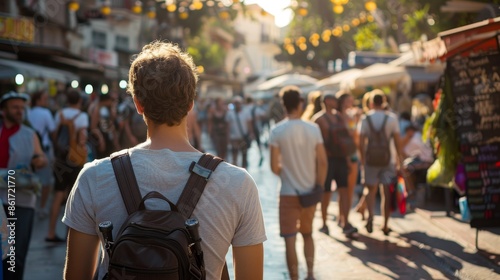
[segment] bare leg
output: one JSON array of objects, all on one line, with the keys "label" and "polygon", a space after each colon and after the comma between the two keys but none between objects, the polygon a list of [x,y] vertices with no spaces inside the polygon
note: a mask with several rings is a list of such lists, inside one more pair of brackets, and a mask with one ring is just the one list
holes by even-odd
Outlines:
[{"label": "bare leg", "polygon": [[[349,205],[348,208],[350,210],[352,206],[353,201],[354,191],[355,188],[358,175],[358,163],[356,162],[350,162],[349,172],[348,177],[348,186],[347,186],[349,191],[348,202]],[[361,216],[364,216],[364,212],[363,215]]]},{"label": "bare leg", "polygon": [[65,195],[65,191],[55,191],[50,213],[49,226],[47,236],[47,238],[51,239],[56,237],[56,227],[58,218],[60,213],[61,205],[64,199]]},{"label": "bare leg", "polygon": [[48,186],[44,186],[43,185],[41,194],[40,207],[43,211],[44,210],[51,190],[51,186],[50,186],[46,185]]},{"label": "bare leg", "polygon": [[391,212],[390,207],[389,190],[389,186],[388,186],[383,185],[381,189],[381,211],[384,218],[383,230],[385,234],[389,229],[388,226],[388,222],[390,215]]},{"label": "bare leg", "polygon": [[238,152],[239,152],[238,141],[236,141],[232,140],[231,142],[232,160],[232,164],[237,166]]},{"label": "bare leg", "polygon": [[313,266],[314,264],[314,251],[315,253],[314,242],[312,236],[312,234],[303,234],[304,246],[304,254],[306,261],[307,267],[308,279],[312,279],[314,276]]},{"label": "bare leg", "polygon": [[[296,250],[296,236],[292,236],[294,237],[286,237],[285,240],[286,252],[286,256],[287,264],[291,280],[298,280],[298,262]],[[305,244],[305,239],[304,242]]]},{"label": "bare leg", "polygon": [[326,227],[327,214],[327,210],[331,199],[332,192],[328,192],[326,190],[323,194],[322,200],[321,203],[321,210],[323,225],[323,227]]},{"label": "bare leg", "polygon": [[341,228],[343,228],[347,225],[348,221],[348,215],[350,206],[348,202],[349,195],[349,191],[347,187],[338,187],[339,203],[339,224]]},{"label": "bare leg", "polygon": [[362,220],[365,220],[365,213],[367,205],[366,204],[366,198],[368,193],[368,189],[365,187],[364,186],[363,191],[361,198],[360,198],[358,203],[355,208],[356,210],[356,212],[360,213],[362,217]]},{"label": "bare leg", "polygon": [[[377,186],[367,186],[368,188],[368,194],[366,198],[366,202],[369,214],[367,224],[367,229],[370,233],[371,232],[371,228],[373,221],[374,213],[374,209],[376,197],[376,195],[378,188]],[[368,229],[368,226],[370,226],[370,229]]]},{"label": "bare leg", "polygon": [[246,169],[248,167],[247,154],[248,148],[247,150],[246,144],[245,146],[241,148],[242,158],[242,164],[241,166]]}]

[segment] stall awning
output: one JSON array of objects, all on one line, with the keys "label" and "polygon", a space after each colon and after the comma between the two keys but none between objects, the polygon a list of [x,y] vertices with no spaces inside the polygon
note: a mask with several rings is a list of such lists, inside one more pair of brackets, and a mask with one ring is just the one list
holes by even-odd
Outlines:
[{"label": "stall awning", "polygon": [[405,78],[409,77],[408,73],[404,67],[380,63],[376,63],[363,69],[360,75],[351,81],[351,89],[364,89],[368,87],[377,87],[393,83],[396,83]]},{"label": "stall awning", "polygon": [[78,76],[69,72],[52,68],[47,67],[24,62],[4,59],[0,59],[0,79],[9,78],[14,78],[17,74],[21,74],[27,78],[40,78],[56,80],[58,81],[67,83],[73,80],[79,80]]},{"label": "stall awning", "polygon": [[359,77],[362,73],[362,69],[353,68],[338,73],[324,79],[323,79],[316,83],[318,89],[323,90],[335,90],[344,89],[348,88],[348,82]]},{"label": "stall awning", "polygon": [[498,49],[498,37],[500,34],[500,17],[497,17],[461,27],[438,33],[438,35],[443,41],[446,47],[447,52],[444,56],[443,59],[453,56],[460,53],[466,54],[472,51],[480,51]]}]

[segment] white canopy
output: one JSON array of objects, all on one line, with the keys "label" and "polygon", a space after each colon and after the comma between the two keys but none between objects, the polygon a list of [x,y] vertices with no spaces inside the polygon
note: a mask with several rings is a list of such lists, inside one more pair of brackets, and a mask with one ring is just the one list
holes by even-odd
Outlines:
[{"label": "white canopy", "polygon": [[66,71],[33,64],[19,61],[0,59],[0,78],[9,78],[14,77],[18,74],[22,74],[27,77],[32,78],[41,78],[52,79],[67,83],[73,80],[79,80],[78,76],[72,73]]},{"label": "white canopy", "polygon": [[364,89],[367,87],[377,87],[399,82],[401,80],[409,77],[408,73],[404,67],[380,63],[376,63],[367,67],[363,69],[361,75],[352,80],[350,85],[351,89]]},{"label": "white canopy", "polygon": [[278,89],[290,85],[294,85],[300,88],[309,87],[315,86],[315,85],[318,80],[309,76],[300,74],[286,74],[274,78],[267,81],[259,85],[257,88],[258,91],[265,91],[274,89]]},{"label": "white canopy", "polygon": [[356,68],[352,68],[335,74],[331,76],[321,80],[318,82],[316,84],[318,90],[337,90],[344,89],[348,88],[348,82],[355,79],[361,75],[362,70]]}]

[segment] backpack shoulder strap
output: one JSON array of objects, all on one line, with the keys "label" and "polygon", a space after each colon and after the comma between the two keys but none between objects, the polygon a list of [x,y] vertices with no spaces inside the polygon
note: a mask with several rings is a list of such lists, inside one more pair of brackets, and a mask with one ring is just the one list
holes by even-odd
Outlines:
[{"label": "backpack shoulder strap", "polygon": [[123,151],[118,152],[111,155],[111,161],[116,179],[120,190],[121,195],[126,207],[128,214],[129,215],[136,211],[138,208],[142,199],[135,175],[133,169],[130,158],[128,149]]},{"label": "backpack shoulder strap", "polygon": [[368,124],[370,129],[370,131],[374,132],[378,132],[377,129],[376,131],[373,125],[373,123],[371,119],[371,116],[367,115],[366,118]]},{"label": "backpack shoulder strap", "polygon": [[382,132],[386,124],[388,117],[388,115],[386,114],[384,114],[384,119],[382,125],[380,129],[380,132]]},{"label": "backpack shoulder strap", "polygon": [[73,123],[82,113],[82,111],[78,111],[80,112],[76,114],[71,120]]},{"label": "backpack shoulder strap", "polygon": [[329,128],[331,128],[335,126],[335,125],[331,119],[330,119],[329,115],[325,113],[324,116],[325,119],[329,125]]},{"label": "backpack shoulder strap", "polygon": [[61,109],[58,114],[59,114],[59,122],[60,124],[64,122],[66,120],[62,111]]},{"label": "backpack shoulder strap", "polygon": [[216,168],[223,160],[210,154],[204,153],[197,163],[193,161],[190,166],[189,170],[191,174],[179,199],[177,203],[177,206],[180,212],[187,218],[191,216],[197,204],[212,173]]}]

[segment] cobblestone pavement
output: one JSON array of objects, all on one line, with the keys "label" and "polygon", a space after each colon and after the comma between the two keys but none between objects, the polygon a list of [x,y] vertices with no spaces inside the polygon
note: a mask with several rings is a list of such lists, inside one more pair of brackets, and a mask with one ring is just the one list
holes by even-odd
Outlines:
[{"label": "cobblestone pavement", "polygon": [[[364,228],[364,224],[358,213],[351,212],[351,221],[360,231],[355,239],[346,238],[333,220],[337,213],[337,205],[334,197],[328,211],[330,232],[330,236],[317,232],[321,225],[319,206],[316,214],[313,236],[316,244],[315,265],[315,275],[317,279],[500,279],[500,267],[498,261],[500,254],[500,240],[498,231],[481,231],[479,241],[480,252],[474,248],[475,231],[466,224],[438,212],[427,211],[423,210],[408,214],[404,217],[394,215],[390,221],[392,231],[389,236],[384,236],[381,230],[382,219],[378,214],[375,218],[373,234],[368,234]],[[275,280],[289,279],[285,261],[284,241],[279,236],[278,211],[278,178],[270,172],[268,158],[268,150],[264,154],[266,158],[261,167],[258,166],[259,156],[254,146],[249,153],[249,171],[254,178],[259,189],[268,239],[265,243],[265,279]],[[25,279],[35,279],[44,280],[61,279],[65,253],[65,245],[51,245],[44,242],[48,220],[36,219],[32,237]],[[300,237],[297,237],[301,279],[306,276],[305,260],[301,254],[302,241]],[[65,226],[59,225],[58,232],[60,236],[65,235]],[[230,253],[227,257],[231,272],[232,262]]]}]

